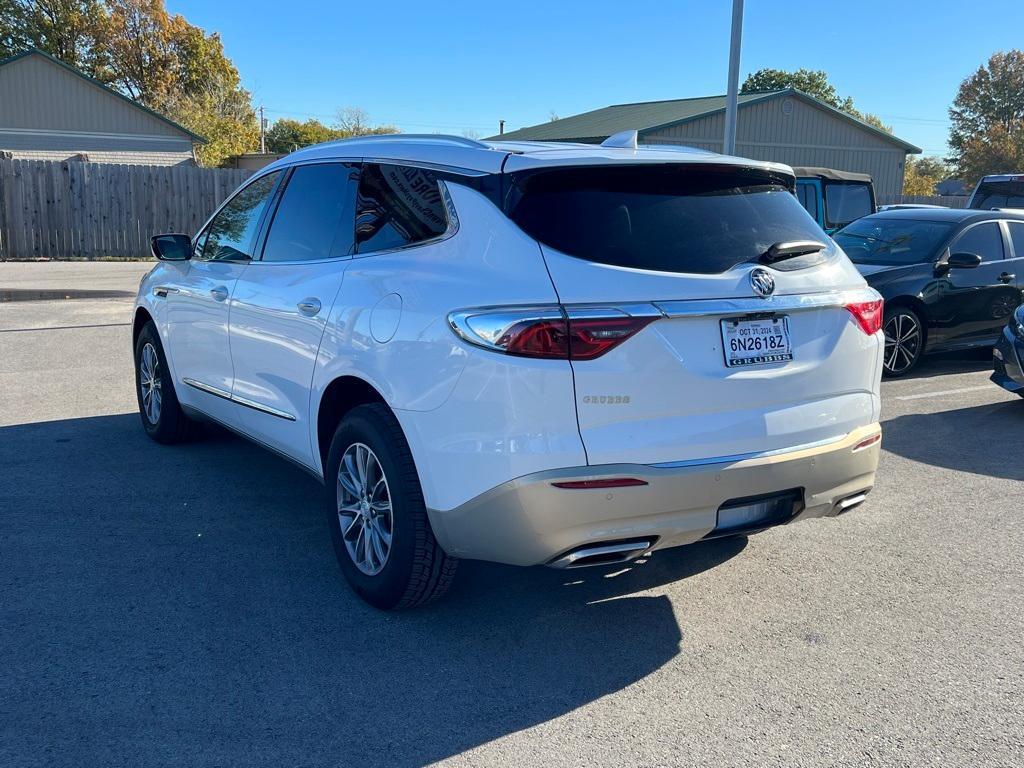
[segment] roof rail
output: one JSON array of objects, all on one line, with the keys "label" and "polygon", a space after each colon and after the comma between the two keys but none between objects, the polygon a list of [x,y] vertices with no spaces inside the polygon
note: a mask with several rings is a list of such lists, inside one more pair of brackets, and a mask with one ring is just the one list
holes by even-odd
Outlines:
[{"label": "roof rail", "polygon": [[493,149],[488,145],[479,141],[465,137],[442,134],[413,134],[397,133],[395,134],[371,134],[335,140],[329,143],[336,144],[355,142],[368,143],[397,143],[409,140],[428,141],[445,144],[450,144],[478,149]]}]

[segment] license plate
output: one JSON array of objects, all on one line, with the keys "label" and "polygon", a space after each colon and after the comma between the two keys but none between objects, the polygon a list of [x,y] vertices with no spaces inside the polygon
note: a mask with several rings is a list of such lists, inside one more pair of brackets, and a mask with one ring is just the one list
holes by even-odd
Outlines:
[{"label": "license plate", "polygon": [[718,510],[716,527],[712,533],[720,533],[737,530],[762,528],[784,522],[791,518],[795,512],[799,496],[794,490],[777,495],[758,499],[740,500],[722,505]]},{"label": "license plate", "polygon": [[740,367],[769,364],[793,360],[788,320],[787,316],[774,316],[765,318],[736,318],[721,321],[721,330],[726,367]]}]

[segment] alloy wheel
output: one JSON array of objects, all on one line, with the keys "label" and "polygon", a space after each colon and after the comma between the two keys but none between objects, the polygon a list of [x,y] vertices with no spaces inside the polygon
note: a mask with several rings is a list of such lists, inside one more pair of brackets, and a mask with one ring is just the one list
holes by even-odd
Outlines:
[{"label": "alloy wheel", "polygon": [[360,571],[371,577],[381,572],[388,560],[392,546],[393,522],[391,498],[386,477],[378,459],[372,450],[364,443],[353,443],[343,454],[337,476],[337,512],[342,538],[349,556]]},{"label": "alloy wheel", "polygon": [[906,372],[914,363],[918,356],[922,341],[920,324],[913,315],[899,312],[889,318],[884,325],[885,346],[884,351],[884,368],[890,375],[899,375]]},{"label": "alloy wheel", "polygon": [[158,355],[153,343],[145,343],[141,354],[139,383],[144,413],[149,423],[155,425],[159,422],[162,406],[162,385],[161,370]]}]

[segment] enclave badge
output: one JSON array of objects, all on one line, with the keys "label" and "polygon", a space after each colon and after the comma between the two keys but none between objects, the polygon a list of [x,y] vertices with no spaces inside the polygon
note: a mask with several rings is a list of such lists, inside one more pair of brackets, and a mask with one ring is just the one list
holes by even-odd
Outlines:
[{"label": "enclave badge", "polygon": [[773,276],[765,270],[760,268],[757,268],[750,272],[750,284],[753,289],[759,296],[767,298],[775,291],[775,282]]}]

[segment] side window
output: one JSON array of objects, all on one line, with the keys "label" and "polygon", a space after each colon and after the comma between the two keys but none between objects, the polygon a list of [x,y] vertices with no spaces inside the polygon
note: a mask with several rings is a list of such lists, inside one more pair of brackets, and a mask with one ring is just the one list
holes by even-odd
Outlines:
[{"label": "side window", "polygon": [[431,171],[414,167],[384,164],[364,164],[359,185],[356,213],[356,249],[361,253],[398,248],[438,237],[446,231],[448,225],[444,201],[436,175]]},{"label": "side window", "polygon": [[1024,259],[1024,223],[1018,222],[1008,222],[1008,227],[1015,257]]},{"label": "side window", "polygon": [[196,257],[209,260],[241,259],[252,256],[253,243],[261,216],[272,194],[281,172],[274,172],[258,179],[242,189],[222,208],[200,237]]},{"label": "side window", "polygon": [[327,163],[296,167],[288,180],[271,225],[262,256],[263,261],[270,262],[315,260],[347,255],[352,252],[354,235],[354,202],[359,173],[357,166],[341,163]]},{"label": "side window", "polygon": [[1002,234],[997,223],[991,222],[977,225],[969,229],[960,236],[951,247],[950,253],[964,252],[979,255],[984,262],[997,261],[1004,258]]},{"label": "side window", "polygon": [[798,198],[803,206],[814,219],[818,220],[818,212],[816,188],[813,184],[799,183],[797,185]]}]

